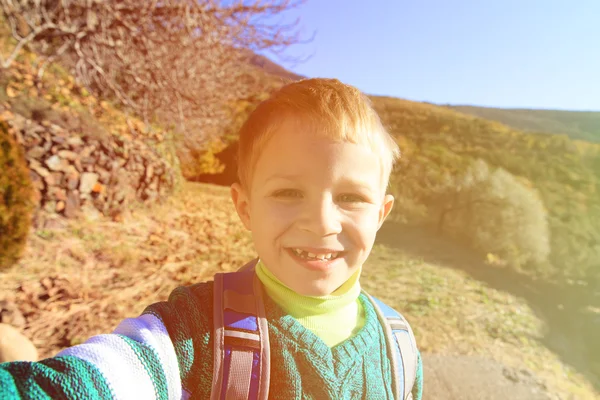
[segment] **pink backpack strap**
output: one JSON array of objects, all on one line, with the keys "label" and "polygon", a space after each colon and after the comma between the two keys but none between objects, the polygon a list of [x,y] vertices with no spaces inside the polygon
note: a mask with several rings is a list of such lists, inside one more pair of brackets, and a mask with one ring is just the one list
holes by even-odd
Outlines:
[{"label": "pink backpack strap", "polygon": [[268,327],[264,309],[262,287],[260,282],[254,271],[258,259],[254,259],[236,272],[215,274],[214,281],[214,366],[211,400],[267,400],[269,387],[270,359]]}]

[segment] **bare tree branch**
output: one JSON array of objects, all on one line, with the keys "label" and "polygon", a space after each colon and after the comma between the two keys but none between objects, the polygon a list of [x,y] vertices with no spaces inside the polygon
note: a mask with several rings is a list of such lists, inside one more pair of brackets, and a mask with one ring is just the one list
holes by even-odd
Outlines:
[{"label": "bare tree branch", "polygon": [[201,125],[217,123],[225,118],[224,105],[262,89],[264,81],[248,61],[255,50],[269,50],[279,54],[284,47],[301,42],[296,26],[298,22],[287,24],[269,22],[282,13],[303,4],[306,0],[272,0],[231,2],[227,5],[215,0],[155,0],[151,1],[127,0],[0,0],[1,9],[17,43],[8,58],[0,60],[3,68],[8,68],[25,45],[45,60],[38,74],[40,78],[49,62],[59,60],[73,70],[76,78],[93,93],[111,96],[146,118],[158,115],[169,122],[181,124],[184,118],[186,129],[197,129]]}]

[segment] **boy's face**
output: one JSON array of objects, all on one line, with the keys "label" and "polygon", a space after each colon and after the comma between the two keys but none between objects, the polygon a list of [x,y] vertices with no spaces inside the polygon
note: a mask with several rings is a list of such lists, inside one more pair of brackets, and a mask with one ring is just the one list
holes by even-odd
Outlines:
[{"label": "boy's face", "polygon": [[[350,143],[337,143],[323,137],[304,131],[291,123],[287,123],[271,137],[257,162],[250,186],[250,196],[236,183],[231,186],[232,198],[242,222],[251,231],[258,255],[268,269],[287,286],[299,294],[311,296],[329,295],[344,283],[366,260],[372,248],[376,233],[391,210],[394,196],[384,194],[381,163],[378,156],[365,147]],[[342,252],[337,259],[327,264],[315,264],[323,261],[306,262],[293,253],[293,249],[329,249]]]}]

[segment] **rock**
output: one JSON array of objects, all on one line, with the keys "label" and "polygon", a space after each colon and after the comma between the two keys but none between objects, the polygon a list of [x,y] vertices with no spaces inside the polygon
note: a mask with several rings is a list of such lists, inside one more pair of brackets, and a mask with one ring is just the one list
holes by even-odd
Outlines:
[{"label": "rock", "polygon": [[84,172],[84,169],[79,158],[75,160],[74,163],[76,170],[81,173]]},{"label": "rock", "polygon": [[41,175],[36,172],[32,169],[30,171],[30,178],[33,186],[38,190],[43,190],[44,186],[44,185]]},{"label": "rock", "polygon": [[51,200],[54,200],[65,201],[67,197],[66,190],[58,186],[54,186],[48,191],[48,195]]},{"label": "rock", "polygon": [[118,203],[122,203],[125,199],[125,193],[121,191],[117,191],[114,196],[114,200]]},{"label": "rock", "polygon": [[44,181],[48,187],[52,187],[58,183],[53,179],[55,179],[53,175],[49,174],[48,175],[44,177]]},{"label": "rock", "polygon": [[73,160],[77,159],[78,155],[78,154],[72,151],[66,150],[60,150],[57,155],[63,159],[74,161]]},{"label": "rock", "polygon": [[0,363],[14,361],[38,361],[38,353],[36,348],[31,341],[15,328],[12,326],[4,323],[0,323]]},{"label": "rock", "polygon": [[74,218],[78,215],[80,205],[79,198],[79,194],[76,190],[74,191],[69,191],[67,195],[67,199],[65,204],[65,208],[64,215],[68,218]]},{"label": "rock", "polygon": [[44,178],[50,176],[50,172],[38,163],[32,161],[30,164],[30,168],[34,171],[39,175]]},{"label": "rock", "polygon": [[67,139],[67,143],[72,147],[80,146],[84,145],[84,143],[80,136],[74,136]]},{"label": "rock", "polygon": [[56,201],[52,200],[45,202],[43,209],[47,212],[50,213],[54,213],[56,209]]},{"label": "rock", "polygon": [[81,158],[85,158],[88,157],[95,151],[96,147],[95,145],[91,145],[91,146],[86,147],[81,151],[80,156]]},{"label": "rock", "polygon": [[100,182],[104,184],[108,184],[110,182],[111,174],[111,173],[106,170],[102,168],[97,168],[96,171],[98,173],[100,178],[99,177]]},{"label": "rock", "polygon": [[82,194],[86,194],[90,193],[98,181],[99,177],[98,174],[90,172],[84,172],[81,176],[81,180],[79,189]]},{"label": "rock", "polygon": [[41,124],[40,120],[28,119],[16,113],[7,118],[11,130],[23,147],[26,154],[35,191],[36,211],[42,209],[61,218],[73,218],[79,215],[82,206],[91,206],[96,212],[88,209],[88,217],[96,219],[98,210],[104,214],[119,213],[127,207],[130,202],[143,201],[153,201],[173,184],[171,167],[151,148],[152,144],[147,141],[134,138],[129,135],[121,138],[109,137],[98,138],[82,135],[52,123]]},{"label": "rock", "polygon": [[52,146],[52,142],[47,140],[43,142],[43,147],[46,152],[48,152],[50,151]]},{"label": "rock", "polygon": [[28,158],[33,158],[38,159],[42,157],[45,153],[45,152],[44,148],[38,146],[34,146],[36,147],[31,148],[26,154]]},{"label": "rock", "polygon": [[81,210],[86,219],[90,222],[92,222],[96,221],[101,218],[102,214],[92,205],[88,203],[81,207]]},{"label": "rock", "polygon": [[[64,129],[60,126],[55,124],[51,124],[49,128],[50,128],[50,132],[55,135],[63,134],[64,133]],[[64,138],[58,137],[60,136],[55,136],[58,144],[62,140],[63,143],[64,142]]]},{"label": "rock", "polygon": [[80,159],[82,165],[88,167],[86,166],[91,166],[95,164],[96,163],[94,158],[90,156],[82,156]]},{"label": "rock", "polygon": [[57,171],[61,171],[66,170],[69,165],[68,161],[62,159],[57,155],[56,154],[46,159],[45,164],[51,169],[49,170]]},{"label": "rock", "polygon": [[149,181],[152,179],[153,175],[154,169],[152,165],[149,165],[146,170],[146,180]]},{"label": "rock", "polygon": [[70,190],[76,190],[79,184],[79,174],[77,171],[71,172],[73,173],[68,174],[66,179],[67,181],[67,189]]},{"label": "rock", "polygon": [[48,185],[61,185],[63,179],[63,175],[62,172],[51,172],[50,174],[52,183],[48,183]]},{"label": "rock", "polygon": [[[52,141],[55,143],[60,144],[64,144],[66,142],[66,138],[62,136],[55,135],[52,137]],[[62,128],[61,129],[62,131]]]}]

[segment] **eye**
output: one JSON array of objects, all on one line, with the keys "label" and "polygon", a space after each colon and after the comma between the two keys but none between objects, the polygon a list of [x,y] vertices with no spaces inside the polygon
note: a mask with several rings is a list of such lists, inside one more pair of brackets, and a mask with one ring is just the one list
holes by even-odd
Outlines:
[{"label": "eye", "polygon": [[365,202],[366,200],[361,196],[353,194],[344,194],[339,196],[342,202],[349,202],[353,203],[358,202]]},{"label": "eye", "polygon": [[296,198],[301,196],[301,192],[295,189],[283,189],[275,192],[273,196],[276,197],[281,197]]}]

